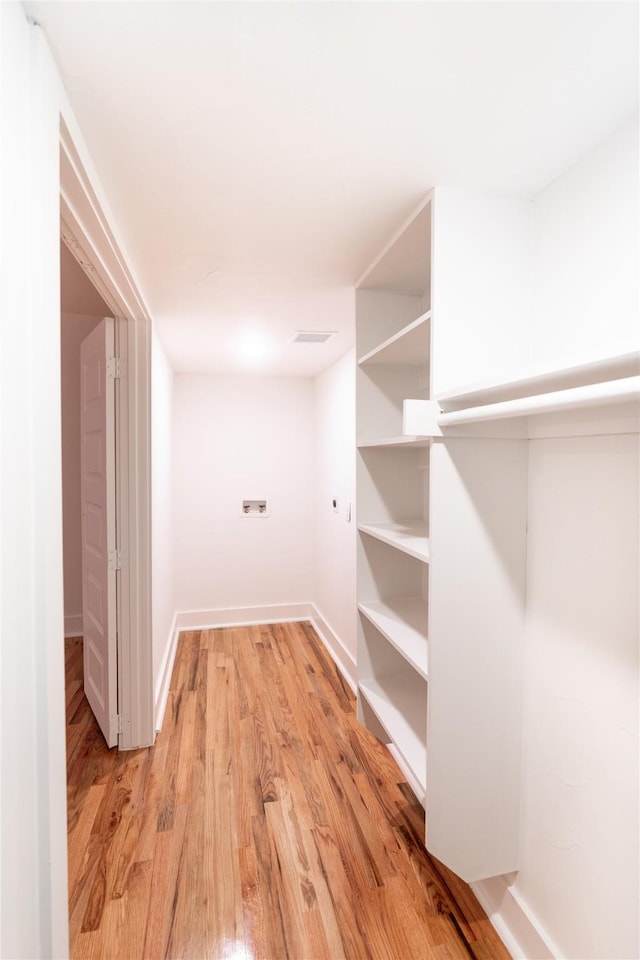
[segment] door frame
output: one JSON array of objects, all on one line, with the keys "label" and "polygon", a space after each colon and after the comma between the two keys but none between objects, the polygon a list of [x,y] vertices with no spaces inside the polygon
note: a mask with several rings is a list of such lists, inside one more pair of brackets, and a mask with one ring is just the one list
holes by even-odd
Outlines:
[{"label": "door frame", "polygon": [[60,120],[60,233],[63,241],[93,283],[115,318],[116,354],[126,365],[126,375],[121,379],[116,417],[116,517],[119,547],[125,558],[119,581],[117,622],[118,642],[118,703],[121,731],[118,740],[119,749],[134,749],[154,744],[155,733],[152,658],[151,573],[151,319],[141,294],[127,265],[125,255],[109,224],[106,213],[91,184],[96,175],[86,169],[74,144],[71,132],[61,115]]}]

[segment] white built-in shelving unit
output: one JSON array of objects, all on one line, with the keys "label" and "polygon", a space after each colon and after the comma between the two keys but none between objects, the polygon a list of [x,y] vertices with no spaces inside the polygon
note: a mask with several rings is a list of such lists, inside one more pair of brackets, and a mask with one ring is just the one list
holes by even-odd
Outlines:
[{"label": "white built-in shelving unit", "polygon": [[403,432],[403,404],[406,399],[426,400],[429,396],[430,372],[430,324],[431,208],[429,200],[391,242],[360,283],[356,294],[357,400],[358,607],[359,611],[358,683],[360,718],[380,737],[392,744],[421,800],[425,801],[427,768],[428,653],[427,606],[429,546],[428,499],[428,438]]},{"label": "white built-in shelving unit", "polygon": [[367,271],[356,290],[357,389],[356,394],[359,637],[357,663],[359,717],[391,749],[425,809],[427,849],[469,882],[518,870],[522,748],[522,689],[526,601],[529,440],[637,432],[639,420],[640,356],[637,343],[622,343],[610,355],[578,356],[538,370],[527,365],[536,327],[531,300],[533,245],[531,206],[528,201],[484,196],[452,188],[435,188]]}]

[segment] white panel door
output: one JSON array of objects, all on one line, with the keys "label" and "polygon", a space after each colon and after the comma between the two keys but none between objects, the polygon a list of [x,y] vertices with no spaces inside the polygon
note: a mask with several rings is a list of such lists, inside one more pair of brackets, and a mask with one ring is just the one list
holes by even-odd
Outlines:
[{"label": "white panel door", "polygon": [[114,320],[107,317],[81,344],[81,465],[84,688],[87,698],[109,747],[117,744],[117,650],[116,627],[116,563],[115,454],[115,380],[108,375],[108,359],[114,355]]}]

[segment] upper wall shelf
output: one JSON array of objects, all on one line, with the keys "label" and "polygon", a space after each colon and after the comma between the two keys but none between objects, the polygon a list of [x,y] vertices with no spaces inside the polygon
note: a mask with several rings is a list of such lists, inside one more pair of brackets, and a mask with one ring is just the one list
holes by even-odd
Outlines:
[{"label": "upper wall shelf", "polygon": [[640,375],[640,351],[636,348],[602,358],[587,359],[582,362],[557,368],[540,369],[520,378],[508,381],[479,383],[440,393],[434,398],[444,407],[450,410],[517,399],[537,394],[544,394],[614,380]]},{"label": "upper wall shelf", "polygon": [[416,366],[427,365],[429,361],[429,324],[432,311],[428,311],[401,329],[378,346],[368,352],[358,360],[359,365],[392,364]]},{"label": "upper wall shelf", "polygon": [[402,225],[378,255],[356,284],[356,289],[391,290],[414,294],[421,294],[430,287],[431,245],[431,198],[430,194]]}]

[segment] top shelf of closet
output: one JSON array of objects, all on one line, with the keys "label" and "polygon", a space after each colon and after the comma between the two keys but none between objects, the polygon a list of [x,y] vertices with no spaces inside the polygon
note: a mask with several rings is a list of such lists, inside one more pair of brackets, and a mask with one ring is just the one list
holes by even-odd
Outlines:
[{"label": "top shelf of closet", "polygon": [[429,356],[429,324],[432,311],[428,311],[358,359],[359,366],[379,364],[418,366],[428,364]]},{"label": "top shelf of closet", "polygon": [[540,369],[514,380],[479,383],[439,393],[435,396],[435,400],[447,410],[455,410],[460,408],[520,399],[538,394],[545,394],[640,375],[640,351],[636,348],[605,357],[589,358],[582,362],[557,368]]}]

